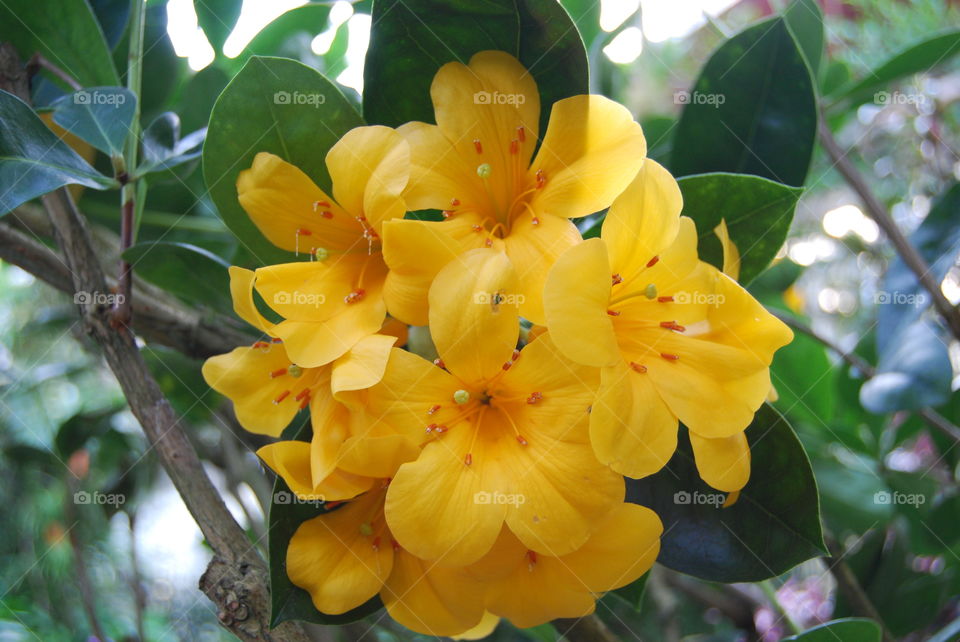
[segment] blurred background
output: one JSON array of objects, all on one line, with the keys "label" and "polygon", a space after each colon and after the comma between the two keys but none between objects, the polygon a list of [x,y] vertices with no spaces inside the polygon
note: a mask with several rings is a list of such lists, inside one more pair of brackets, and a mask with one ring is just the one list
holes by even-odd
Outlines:
[{"label": "blurred background", "polygon": [[[210,555],[196,526],[152,455],[112,376],[82,335],[73,302],[16,267],[0,262],[0,642],[78,640],[92,635],[91,615],[113,640],[230,640],[217,624],[214,608],[196,586]],[[780,399],[774,404],[792,420],[811,458],[820,489],[825,529],[854,552],[850,565],[898,638],[955,640],[949,625],[960,616],[960,511],[957,445],[904,410],[874,414],[863,408],[858,393],[863,377],[815,339],[800,335],[778,355],[772,371]],[[851,109],[831,106],[830,90],[869,73],[893,54],[943,28],[960,25],[960,2],[944,0],[823,0],[827,48],[819,79],[828,124],[842,145],[856,150],[861,171],[908,236],[930,216],[925,238],[947,243],[942,290],[952,303],[960,301],[957,229],[960,197],[941,206],[939,228],[933,218],[939,198],[960,176],[960,58],[952,57]],[[145,123],[168,109],[179,114],[184,134],[204,127],[217,95],[252,53],[290,56],[322,71],[358,102],[370,25],[370,1],[317,4],[310,13],[287,14],[305,2],[285,0],[156,0],[148,3],[143,109]],[[785,7],[785,0],[564,0],[581,29],[590,57],[593,89],[626,104],[644,126],[652,158],[665,159],[683,95],[714,48],[746,25]],[[819,148],[789,236],[776,264],[750,288],[765,304],[796,316],[836,347],[876,363],[873,336],[893,250]],[[625,640],[777,640],[788,635],[785,617],[805,627],[850,613],[822,561],[816,559],[765,583],[720,587],[655,566],[640,609],[611,594],[598,605],[598,615]],[[263,507],[269,503],[271,481],[251,452],[259,444],[235,425],[228,402],[208,390],[199,375],[200,362],[150,345],[143,348],[155,375],[189,426],[190,435],[236,517],[265,549]],[[141,240],[184,241],[207,249],[228,262],[239,262],[241,251],[214,211],[197,162],[151,180],[140,231]],[[339,629],[315,627],[316,639],[345,639],[408,640],[413,635],[377,618]],[[90,0],[119,59],[125,57],[125,2]],[[115,194],[86,192],[80,206],[93,220],[114,227]],[[502,625],[495,635],[500,640],[554,640],[550,624],[524,633]],[[960,422],[960,395],[935,404],[950,421]],[[924,499],[910,504],[882,501],[884,492],[905,492]],[[960,351],[955,342],[949,346],[954,391]],[[199,294],[193,304],[217,305]]]}]

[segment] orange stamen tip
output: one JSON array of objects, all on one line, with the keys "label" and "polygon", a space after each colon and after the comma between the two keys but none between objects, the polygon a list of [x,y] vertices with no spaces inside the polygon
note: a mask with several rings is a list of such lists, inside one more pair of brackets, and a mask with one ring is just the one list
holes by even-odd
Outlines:
[{"label": "orange stamen tip", "polygon": [[468,452],[465,456],[464,461],[465,465],[469,466],[472,465],[473,460],[472,458],[472,454]]},{"label": "orange stamen tip", "polygon": [[321,213],[322,217],[326,219],[332,219],[334,214],[330,211],[326,211],[326,210]]},{"label": "orange stamen tip", "polygon": [[312,232],[308,229],[302,228],[297,229],[297,234],[300,235],[307,236],[311,236]]},{"label": "orange stamen tip", "polygon": [[446,425],[441,424],[441,425],[436,426],[436,428],[434,428],[434,431],[440,434],[442,434],[448,431],[448,429]]},{"label": "orange stamen tip", "polygon": [[284,375],[288,372],[287,368],[281,368],[270,372],[270,377],[272,378],[276,378]]},{"label": "orange stamen tip", "polygon": [[367,218],[363,215],[359,215],[355,217],[357,221],[362,223],[367,221]]},{"label": "orange stamen tip", "polygon": [[514,155],[518,154],[519,150],[519,139],[513,139],[510,143],[510,154]]},{"label": "orange stamen tip", "polygon": [[546,177],[544,172],[542,169],[538,169],[535,174],[536,184],[536,189],[540,189],[543,188],[546,182]]},{"label": "orange stamen tip", "polygon": [[432,415],[436,413],[442,407],[439,405],[433,405],[430,409],[426,410],[428,415]]},{"label": "orange stamen tip", "polygon": [[611,316],[620,316],[622,312],[613,310],[607,309],[607,314]]},{"label": "orange stamen tip", "polygon": [[647,262],[646,267],[653,267],[660,259],[659,255],[656,255]]},{"label": "orange stamen tip", "polygon": [[337,507],[344,503],[343,499],[337,501],[325,502],[324,506],[328,509],[332,509]]},{"label": "orange stamen tip", "polygon": [[278,405],[291,394],[289,390],[285,390],[273,400],[273,403]]},{"label": "orange stamen tip", "polygon": [[672,354],[666,353],[661,353],[661,357],[669,361],[676,361],[680,359],[679,355]]},{"label": "orange stamen tip", "polygon": [[501,368],[505,371],[509,370],[512,365],[513,365],[513,361],[512,360],[505,362]]},{"label": "orange stamen tip", "polygon": [[491,248],[493,243],[492,240],[488,238],[488,239],[485,240],[485,247],[489,248],[490,246]]},{"label": "orange stamen tip", "polygon": [[522,435],[518,435],[517,434],[516,439],[520,445],[524,446],[528,446],[528,442]]},{"label": "orange stamen tip", "polygon": [[525,129],[523,126],[519,126],[516,130],[517,135],[517,139],[521,142],[525,142]]},{"label": "orange stamen tip", "polygon": [[447,219],[451,217],[454,213],[454,211],[450,210],[443,210],[442,213],[443,218]]},{"label": "orange stamen tip", "polygon": [[434,365],[443,369],[447,369],[446,368],[445,364],[442,359],[438,358],[433,361]]},{"label": "orange stamen tip", "polygon": [[528,559],[528,568],[532,573],[533,569],[537,562],[537,553],[531,550],[528,550],[526,556]]},{"label": "orange stamen tip", "polygon": [[529,404],[535,404],[541,400],[542,400],[543,396],[541,392],[534,392],[527,398],[526,402]]},{"label": "orange stamen tip", "polygon": [[483,149],[481,141],[479,139],[475,139],[474,138],[473,143],[476,153],[481,154],[483,153]]},{"label": "orange stamen tip", "polygon": [[270,345],[269,343],[262,341],[256,341],[252,346],[252,348],[256,349],[260,349],[269,347]]},{"label": "orange stamen tip", "polygon": [[282,339],[278,338],[273,338],[272,337],[271,342],[277,344],[282,343]]},{"label": "orange stamen tip", "polygon": [[306,388],[299,393],[295,396],[295,401],[300,401],[306,398],[308,398],[309,394],[309,390],[310,389]]},{"label": "orange stamen tip", "polygon": [[667,329],[676,331],[681,332],[685,331],[685,327],[676,323],[676,321],[665,321],[660,323],[660,327]]},{"label": "orange stamen tip", "polygon": [[300,401],[299,408],[301,410],[305,409],[308,405],[310,401],[309,395],[307,395]]},{"label": "orange stamen tip", "polygon": [[438,424],[434,423],[431,423],[426,426],[425,432],[428,434],[432,432],[434,430],[438,428]]},{"label": "orange stamen tip", "polygon": [[616,285],[622,282],[623,280],[622,276],[618,273],[612,275],[612,285]]},{"label": "orange stamen tip", "polygon": [[400,551],[401,547],[397,541],[393,539],[391,539],[391,543],[394,551]]},{"label": "orange stamen tip", "polygon": [[380,546],[381,538],[378,536],[373,539],[371,546],[374,551],[378,551]]},{"label": "orange stamen tip", "polygon": [[471,229],[475,232],[479,232],[483,231],[483,227],[479,224],[474,224]]},{"label": "orange stamen tip", "polygon": [[321,207],[326,208],[330,208],[331,204],[329,202],[323,201],[318,201],[314,202],[313,207],[315,211]]},{"label": "orange stamen tip", "polygon": [[662,303],[673,302],[674,300],[673,296],[659,296],[658,298],[657,296],[657,301]]},{"label": "orange stamen tip", "polygon": [[344,302],[347,304],[352,304],[356,303],[360,301],[364,298],[365,294],[365,290],[359,288],[349,293],[344,298]]},{"label": "orange stamen tip", "polygon": [[521,351],[517,349],[514,349],[512,355],[511,359],[512,361],[516,361],[520,358],[521,354]]},{"label": "orange stamen tip", "polygon": [[630,367],[635,371],[639,373],[647,373],[647,368],[645,365],[639,364],[635,362],[631,362]]},{"label": "orange stamen tip", "polygon": [[456,207],[460,205],[460,200],[456,198],[453,198],[451,201],[451,207]]},{"label": "orange stamen tip", "polygon": [[535,226],[539,225],[540,224],[540,220],[538,217],[534,216],[531,220],[531,224]]}]

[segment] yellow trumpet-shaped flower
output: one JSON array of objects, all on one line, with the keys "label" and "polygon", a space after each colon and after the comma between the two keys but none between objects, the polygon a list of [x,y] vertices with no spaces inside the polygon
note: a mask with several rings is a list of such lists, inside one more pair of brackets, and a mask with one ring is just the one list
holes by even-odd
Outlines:
[{"label": "yellow trumpet-shaped flower", "polygon": [[240,173],[237,183],[239,202],[266,237],[278,247],[304,255],[304,261],[258,268],[250,281],[267,305],[285,319],[276,325],[263,321],[262,327],[283,339],[289,354],[303,367],[321,366],[339,357],[361,338],[377,331],[386,316],[382,293],[387,270],[381,251],[381,230],[384,221],[405,216],[406,206],[402,197],[409,175],[409,146],[400,135],[389,127],[371,126],[352,129],[330,149],[325,160],[334,186],[332,198],[317,186],[301,170],[269,153],[258,153],[251,168]]},{"label": "yellow trumpet-shaped flower", "polygon": [[579,366],[560,355],[548,333],[517,352],[519,295],[514,267],[506,255],[475,248],[440,270],[430,290],[430,327],[440,358],[435,363],[394,348],[380,383],[368,389],[343,395],[346,404],[367,414],[370,422],[384,422],[424,447],[416,460],[402,465],[391,483],[386,502],[386,519],[399,544],[418,557],[454,566],[473,563],[490,551],[504,524],[530,551],[559,556],[576,550],[590,537],[598,520],[624,499],[623,478],[598,461],[590,447],[588,431],[589,411],[597,385],[597,369]]},{"label": "yellow trumpet-shaped flower", "polygon": [[437,72],[431,87],[437,125],[410,122],[398,129],[411,145],[411,176],[405,197],[410,210],[435,209],[444,211],[445,221],[394,220],[384,224],[385,257],[390,270],[384,295],[392,315],[408,323],[422,325],[427,322],[428,291],[433,278],[447,263],[471,248],[487,248],[508,255],[519,276],[519,292],[525,296],[519,308],[524,317],[542,323],[542,287],[550,266],[563,251],[580,241],[580,235],[569,219],[605,209],[638,172],[647,148],[641,129],[624,107],[599,95],[578,95],[554,103],[547,129],[538,151],[540,103],[537,87],[531,75],[512,55],[490,50],[474,55],[468,66],[456,62],[445,65]]},{"label": "yellow trumpet-shaped flower", "polygon": [[696,228],[690,219],[680,216],[682,198],[675,180],[663,167],[648,159],[632,183],[608,210],[600,239],[590,239],[570,249],[557,261],[547,280],[544,296],[549,334],[562,352],[577,363],[601,367],[601,383],[590,421],[591,442],[599,459],[629,477],[643,477],[662,468],[676,448],[678,419],[688,427],[700,477],[712,486],[727,492],[741,489],[749,477],[749,449],[744,431],[770,390],[769,366],[775,351],[792,340],[792,332],[727,275],[698,259]]}]

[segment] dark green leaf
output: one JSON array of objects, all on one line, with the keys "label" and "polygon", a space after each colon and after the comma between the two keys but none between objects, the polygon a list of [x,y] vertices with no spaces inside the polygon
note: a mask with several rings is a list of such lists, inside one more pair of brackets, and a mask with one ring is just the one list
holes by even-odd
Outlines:
[{"label": "dark green leaf", "polygon": [[805,56],[812,72],[816,77],[820,64],[824,43],[823,13],[817,0],[794,0],[783,13],[783,17]]},{"label": "dark green leaf", "polygon": [[90,0],[90,4],[101,27],[108,45],[111,49],[116,46],[122,37],[127,26],[131,5],[130,0]]},{"label": "dark green leaf", "polygon": [[159,242],[144,242],[130,247],[123,255],[134,267],[137,274],[186,301],[195,304],[201,304],[229,314],[233,310],[229,290],[228,264],[217,256],[201,248],[183,243]]},{"label": "dark green leaf", "polygon": [[[253,56],[224,90],[214,107],[203,151],[203,168],[205,180],[222,219],[261,263],[289,261],[293,255],[276,248],[263,237],[237,201],[236,183],[239,172],[250,167],[257,152],[271,152],[300,168],[322,188],[329,191],[331,182],[324,162],[326,151],[349,130],[363,123],[339,90],[318,72],[292,60]],[[307,103],[291,99],[296,95],[314,99]]]},{"label": "dark green leaf", "polygon": [[206,134],[206,128],[193,132],[180,139],[180,119],[174,112],[165,112],[159,116],[144,130],[142,143],[143,161],[138,169],[139,174],[166,170],[198,158],[202,151],[202,144]]},{"label": "dark green leaf", "polygon": [[26,104],[16,97],[4,91],[0,92],[0,143],[0,214],[4,214],[23,203],[67,184],[74,183],[98,189],[104,189],[115,184],[113,180],[100,174],[54,134]]},{"label": "dark green leaf", "polygon": [[239,17],[243,2],[239,0],[195,0],[194,5],[197,16],[198,24],[203,30],[214,50],[218,56],[222,54],[223,46],[234,27]]},{"label": "dark green leaf", "polygon": [[583,44],[568,14],[555,0],[491,0],[481,3],[464,0],[419,0],[413,3],[400,0],[376,0],[373,11],[371,39],[364,70],[364,115],[368,122],[396,126],[409,121],[435,122],[429,90],[434,74],[443,64],[453,61],[467,63],[473,54],[485,50],[501,50],[516,56],[529,70],[537,82],[541,96],[541,131],[545,131],[545,124],[552,104],[559,99],[588,92],[588,76],[586,56]]},{"label": "dark green leaf", "polygon": [[711,56],[690,93],[678,125],[671,155],[673,173],[678,176],[720,171],[758,175],[790,185],[803,185],[809,166],[817,131],[816,95],[808,66],[783,18],[774,18],[750,27],[727,41]]},{"label": "dark green leaf", "polygon": [[673,141],[673,132],[677,122],[674,118],[666,116],[651,116],[640,121],[648,145],[647,156],[663,165],[669,165],[669,158]]},{"label": "dark green leaf", "polygon": [[841,92],[839,98],[851,101],[854,105],[877,99],[876,93],[882,90],[895,80],[921,72],[928,71],[932,68],[947,61],[953,56],[960,53],[960,30],[956,29],[937,35],[911,46],[892,57],[875,69],[866,77]]},{"label": "dark green leaf", "polygon": [[120,84],[103,32],[87,0],[75,0],[57,3],[55,13],[49,4],[32,0],[4,0],[0,5],[0,41],[10,41],[25,61],[35,53],[40,53],[75,79],[83,86],[115,86]]},{"label": "dark green leaf", "polygon": [[696,222],[699,238],[699,254],[702,259],[720,268],[723,263],[722,248],[713,229],[724,219],[731,238],[736,245],[741,257],[740,282],[747,284],[767,267],[782,245],[789,230],[796,204],[802,192],[801,188],[794,188],[755,176],[715,173],[679,178],[678,183],[683,194],[684,205],[683,214],[692,218]]},{"label": "dark green leaf", "polygon": [[770,407],[764,404],[745,433],[750,443],[752,468],[751,478],[733,506],[719,508],[723,495],[705,485],[699,478],[685,430],[676,453],[663,471],[640,480],[628,480],[627,500],[651,508],[661,517],[664,527],[659,562],[672,569],[710,581],[723,582],[753,582],[780,575],[801,562],[824,553],[819,514],[818,491],[808,459],[798,439],[782,416]]},{"label": "dark green leaf", "polygon": [[807,336],[798,333],[792,342],[777,351],[771,369],[771,379],[779,397],[774,405],[788,417],[806,421],[816,428],[831,426],[836,404],[837,368],[830,361],[823,346]]},{"label": "dark green leaf", "polygon": [[881,630],[879,625],[872,620],[859,618],[846,618],[844,619],[836,620],[817,626],[798,635],[785,638],[783,642],[835,642],[839,641],[846,642],[881,642]]},{"label": "dark green leaf", "polygon": [[77,91],[58,100],[52,105],[54,110],[53,120],[59,125],[109,156],[120,156],[127,138],[136,112],[136,97],[130,90],[120,87],[94,87]]},{"label": "dark green leaf", "polygon": [[600,26],[600,18],[601,8],[600,3],[593,0],[560,0],[561,5],[565,8],[574,22],[587,48],[589,50],[596,39],[604,34]]}]

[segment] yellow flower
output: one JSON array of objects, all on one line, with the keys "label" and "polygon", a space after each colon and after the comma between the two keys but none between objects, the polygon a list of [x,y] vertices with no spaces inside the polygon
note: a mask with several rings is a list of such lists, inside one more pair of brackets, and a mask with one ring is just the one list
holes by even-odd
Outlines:
[{"label": "yellow flower", "polygon": [[634,181],[612,205],[603,224],[601,238],[588,240],[572,248],[557,261],[548,278],[544,295],[549,334],[566,356],[581,364],[601,367],[601,383],[591,416],[591,441],[599,459],[629,477],[642,477],[661,469],[676,449],[678,417],[688,428],[700,476],[713,487],[727,492],[741,489],[750,475],[749,449],[744,431],[770,390],[769,366],[774,352],[792,339],[792,332],[728,276],[697,258],[697,232],[691,219],[680,217],[682,198],[675,180],[663,167],[648,159]]},{"label": "yellow flower", "polygon": [[393,220],[384,225],[384,254],[390,270],[384,295],[392,315],[410,324],[421,325],[427,323],[427,296],[431,281],[445,264],[469,249],[486,247],[508,255],[519,275],[519,291],[525,298],[519,309],[524,317],[542,323],[542,286],[550,266],[563,251],[581,240],[569,218],[584,216],[606,208],[638,171],[647,150],[641,128],[623,106],[598,95],[578,95],[554,103],[547,130],[535,158],[539,129],[540,102],[537,86],[529,72],[514,57],[502,52],[488,51],[475,54],[468,66],[455,62],[444,65],[436,74],[431,89],[437,125],[413,122],[398,129],[411,145],[411,181],[405,196],[409,210],[443,209],[446,221]]},{"label": "yellow flower", "polygon": [[528,549],[505,527],[490,553],[468,570],[485,583],[486,608],[492,613],[508,619],[519,628],[533,627],[556,618],[577,618],[593,613],[598,595],[633,582],[650,569],[659,552],[662,523],[652,510],[633,504],[621,504],[600,520],[593,535],[577,550],[561,556],[545,555]]},{"label": "yellow flower", "polygon": [[239,202],[266,237],[280,248],[302,254],[311,260],[258,268],[248,283],[283,320],[275,325],[264,320],[261,327],[284,339],[288,352],[301,366],[321,366],[339,357],[361,338],[377,331],[386,316],[382,293],[387,270],[381,251],[381,229],[385,220],[404,217],[406,206],[402,197],[409,175],[409,146],[395,130],[372,125],[351,130],[327,152],[326,163],[333,182],[333,197],[326,194],[296,167],[269,153],[259,153],[250,169],[240,173],[237,183]]},{"label": "yellow flower", "polygon": [[390,485],[386,503],[387,522],[399,543],[419,558],[433,560],[443,558],[446,565],[464,565],[477,561],[492,548],[504,523],[530,551],[560,556],[578,549],[590,536],[598,520],[624,499],[623,478],[596,460],[588,437],[589,408],[597,386],[596,369],[579,366],[560,356],[547,333],[518,352],[517,276],[506,255],[475,248],[442,269],[430,290],[430,327],[440,358],[436,364],[394,348],[381,382],[369,389],[343,395],[343,401],[375,422],[384,422],[424,447],[417,460],[402,465]]}]

